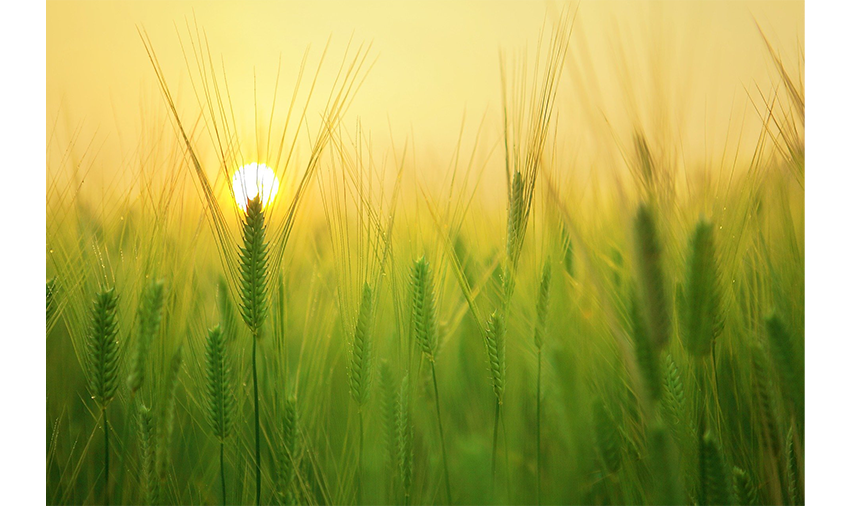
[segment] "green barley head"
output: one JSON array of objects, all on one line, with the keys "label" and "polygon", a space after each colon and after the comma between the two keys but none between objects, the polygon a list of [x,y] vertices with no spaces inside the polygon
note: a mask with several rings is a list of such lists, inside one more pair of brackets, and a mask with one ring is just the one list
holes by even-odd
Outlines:
[{"label": "green barley head", "polygon": [[720,298],[718,280],[718,267],[715,252],[714,234],[712,224],[700,219],[691,237],[685,293],[684,314],[685,318],[683,335],[685,348],[695,357],[707,356],[711,351],[715,339],[719,334],[723,325],[720,310]]},{"label": "green barley head", "polygon": [[372,343],[371,333],[374,314],[373,305],[373,292],[367,281],[363,287],[361,301],[353,339],[350,348],[349,371],[349,384],[352,397],[359,406],[363,406],[369,399],[371,379]]},{"label": "green barley head", "polygon": [[423,256],[416,260],[411,268],[410,275],[412,314],[412,325],[415,339],[422,352],[428,359],[433,361],[436,350],[437,328],[436,306],[433,281],[429,262]]},{"label": "green barley head", "polygon": [[86,361],[89,390],[92,396],[102,408],[105,408],[114,397],[118,384],[119,348],[117,337],[118,328],[117,315],[117,307],[118,297],[113,288],[100,292],[96,295],[91,312],[90,324],[86,342]]}]

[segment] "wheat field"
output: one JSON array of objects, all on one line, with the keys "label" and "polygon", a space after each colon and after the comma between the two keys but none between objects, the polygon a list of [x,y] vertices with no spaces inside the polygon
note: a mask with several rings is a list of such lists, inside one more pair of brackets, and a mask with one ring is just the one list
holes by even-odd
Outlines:
[{"label": "wheat field", "polygon": [[[710,85],[686,81],[687,70],[662,59],[682,42],[657,47],[625,30],[611,35],[625,55],[646,51],[647,67],[628,59],[610,66],[624,75],[617,92],[593,55],[589,13],[628,8],[615,2],[600,6],[548,5],[526,47],[496,47],[483,59],[496,99],[485,112],[452,110],[453,121],[437,128],[451,143],[422,142],[415,124],[387,137],[357,102],[372,86],[396,101],[390,80],[380,80],[382,51],[393,51],[355,33],[326,42],[324,32],[302,57],[280,59],[281,67],[240,77],[219,54],[229,42],[206,33],[204,5],[171,25],[175,38],[166,40],[139,24],[133,38],[151,83],[135,126],[115,132],[121,151],[61,115],[47,127],[46,439],[47,503],[61,504],[804,504],[805,493],[804,294],[804,64],[802,47],[780,47],[756,18],[743,24],[749,42],[738,47],[764,63],[767,86],[737,81],[734,101],[721,92],[686,106],[677,90]],[[710,111],[711,126],[684,118],[695,110]],[[429,102],[418,106],[441,120],[447,114]],[[672,75],[683,88],[663,86]]]}]

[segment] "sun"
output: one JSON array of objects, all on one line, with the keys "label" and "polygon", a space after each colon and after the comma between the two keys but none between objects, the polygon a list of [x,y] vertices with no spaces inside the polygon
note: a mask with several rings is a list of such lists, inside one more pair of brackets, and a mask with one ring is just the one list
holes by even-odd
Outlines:
[{"label": "sun", "polygon": [[233,187],[234,195],[237,204],[244,212],[247,208],[247,203],[260,194],[263,207],[267,207],[275,198],[279,189],[279,182],[273,170],[265,164],[259,164],[255,162],[241,167],[234,174],[232,183]]}]

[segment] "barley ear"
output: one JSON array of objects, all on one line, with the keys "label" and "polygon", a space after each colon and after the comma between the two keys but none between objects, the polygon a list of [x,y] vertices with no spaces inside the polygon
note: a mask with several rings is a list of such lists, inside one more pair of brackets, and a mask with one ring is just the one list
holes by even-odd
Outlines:
[{"label": "barley ear", "polygon": [[349,372],[349,383],[351,396],[361,408],[368,400],[370,395],[371,375],[372,345],[371,338],[373,315],[373,295],[371,287],[368,283],[364,283],[358,317],[355,328],[354,336],[350,349]]},{"label": "barley ear", "polygon": [[670,323],[666,284],[662,263],[662,252],[654,214],[646,204],[642,204],[638,210],[635,222],[635,234],[637,258],[636,259],[640,292],[648,334],[655,349],[660,350],[665,346],[669,339]]},{"label": "barley ear", "polygon": [[90,324],[86,342],[86,364],[88,384],[91,395],[101,408],[105,408],[113,398],[117,390],[118,382],[119,348],[117,338],[118,327],[117,318],[117,305],[118,297],[113,288],[99,292],[95,297],[91,311]]},{"label": "barley ear", "polygon": [[134,393],[142,386],[147,368],[147,363],[152,341],[159,330],[161,322],[164,297],[164,280],[156,280],[146,285],[143,291],[138,311],[138,321],[135,347],[128,379],[130,389]]},{"label": "barley ear", "polygon": [[284,411],[282,423],[282,434],[283,444],[280,467],[280,489],[284,504],[295,504],[295,485],[294,478],[297,465],[298,447],[298,418],[297,403],[294,396],[288,396],[284,403]]},{"label": "barley ear", "polygon": [[752,506],[760,504],[757,491],[750,477],[745,471],[738,467],[733,467],[733,484],[735,497],[737,500],[735,504],[743,506]]},{"label": "barley ear", "polygon": [[506,369],[505,358],[505,328],[502,315],[498,311],[494,311],[490,316],[487,322],[485,330],[485,339],[488,356],[490,373],[497,401],[501,406],[504,394]]},{"label": "barley ear", "polygon": [[141,469],[142,475],[140,481],[143,483],[145,492],[145,504],[156,504],[158,493],[158,481],[156,478],[155,455],[156,442],[152,411],[139,402],[138,413],[138,429],[139,447],[141,458]]},{"label": "barley ear", "polygon": [[798,423],[803,423],[804,409],[804,377],[802,360],[795,352],[792,340],[783,321],[774,313],[766,321],[769,349],[779,376],[780,390],[793,408]]},{"label": "barley ear", "polygon": [[633,294],[631,304],[632,336],[636,360],[643,382],[645,388],[653,400],[659,400],[662,393],[662,383],[658,366],[658,354],[654,348],[647,329],[638,302]]},{"label": "barley ear", "polygon": [[267,303],[267,268],[268,254],[265,233],[264,213],[260,194],[248,202],[245,217],[242,224],[242,231],[243,245],[240,250],[241,288],[240,292],[241,300],[240,310],[244,322],[251,332],[254,338],[260,338],[262,328],[268,312]]},{"label": "barley ear", "polygon": [[699,453],[700,487],[701,500],[698,504],[716,505],[725,505],[732,504],[733,500],[729,472],[725,461],[725,457],[715,437],[709,431],[700,440]]},{"label": "barley ear", "polygon": [[397,395],[396,380],[389,364],[386,359],[381,361],[380,373],[381,393],[381,399],[380,408],[383,425],[383,433],[386,452],[386,457],[391,469],[398,467],[398,437],[396,421],[397,421]]},{"label": "barley ear", "polygon": [[433,282],[429,261],[423,256],[416,260],[411,268],[410,275],[412,314],[412,323],[415,339],[422,353],[431,361],[435,359],[437,331],[436,306]]},{"label": "barley ear", "polygon": [[542,348],[544,340],[546,321],[548,316],[550,292],[551,270],[551,262],[547,259],[544,265],[539,286],[537,302],[537,317],[534,336],[534,342],[535,346],[538,350]]},{"label": "barley ear", "polygon": [[222,443],[228,436],[232,425],[232,414],[235,401],[230,380],[230,366],[228,358],[228,351],[223,332],[220,326],[216,326],[208,331],[205,353],[206,365],[206,385],[207,417],[216,438]]},{"label": "barley ear", "polygon": [[689,353],[696,357],[708,356],[712,349],[714,341],[721,331],[723,326],[720,309],[720,298],[718,280],[718,268],[715,252],[713,225],[701,219],[698,223],[691,237],[685,293],[684,344]]},{"label": "barley ear", "polygon": [[522,175],[519,171],[515,171],[513,175],[509,197],[509,211],[507,228],[506,251],[506,256],[510,262],[511,268],[515,267],[517,263],[522,240],[522,228],[525,209],[524,200],[524,183]]}]

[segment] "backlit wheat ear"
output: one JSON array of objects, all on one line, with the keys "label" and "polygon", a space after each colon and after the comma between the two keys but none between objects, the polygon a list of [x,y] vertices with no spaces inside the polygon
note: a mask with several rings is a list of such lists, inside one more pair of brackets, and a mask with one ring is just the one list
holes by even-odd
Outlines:
[{"label": "backlit wheat ear", "polygon": [[523,222],[525,209],[524,196],[524,183],[522,175],[519,171],[515,171],[513,175],[509,197],[509,211],[507,228],[506,251],[506,256],[509,261],[512,268],[516,267],[521,246],[523,227]]},{"label": "backlit wheat ear", "polygon": [[535,346],[540,350],[543,345],[543,341],[546,323],[549,307],[549,290],[551,278],[551,264],[548,258],[544,265],[538,292],[537,305],[537,319],[535,328],[534,339]]},{"label": "backlit wheat ear", "polygon": [[732,491],[729,474],[724,455],[715,437],[709,432],[700,439],[699,454],[700,480],[700,490],[701,500],[698,504],[717,505],[725,505],[732,504]]},{"label": "backlit wheat ear", "polygon": [[232,413],[235,402],[230,380],[230,366],[228,356],[228,350],[221,326],[216,326],[208,331],[205,351],[206,367],[206,386],[207,416],[214,435],[221,443],[228,437],[232,424]]},{"label": "backlit wheat ear", "polygon": [[152,341],[160,328],[164,298],[164,280],[156,280],[146,285],[143,291],[138,311],[138,323],[135,347],[128,379],[130,390],[134,393],[142,386],[147,368],[147,363]]},{"label": "backlit wheat ear", "polygon": [[267,257],[268,253],[265,238],[264,212],[262,206],[261,195],[257,196],[248,202],[245,216],[242,226],[243,245],[240,249],[241,283],[241,314],[244,322],[251,332],[254,338],[260,338],[263,324],[267,315]]},{"label": "backlit wheat ear", "polygon": [[658,235],[654,214],[646,204],[642,204],[638,210],[634,225],[637,257],[636,264],[640,288],[640,294],[643,305],[648,334],[655,350],[661,350],[669,340],[670,322],[666,283],[662,263],[662,257],[661,245]]},{"label": "backlit wheat ear", "polygon": [[505,328],[502,315],[495,310],[490,316],[487,322],[485,332],[485,339],[488,355],[488,360],[492,383],[498,404],[501,406],[504,394],[506,366],[505,361]]},{"label": "backlit wheat ear", "polygon": [[262,337],[262,328],[268,312],[267,301],[268,278],[267,273],[268,252],[265,237],[265,226],[261,195],[259,194],[248,202],[242,226],[243,245],[240,249],[241,299],[240,311],[244,322],[252,333],[252,370],[254,402],[255,461],[256,501],[257,506],[261,501],[261,483],[260,420],[259,392],[257,366],[257,341]]},{"label": "backlit wheat ear", "polygon": [[712,349],[714,341],[721,331],[723,326],[720,310],[720,297],[718,281],[718,269],[715,251],[713,228],[710,223],[700,219],[691,238],[685,294],[685,318],[683,335],[685,347],[694,357],[708,356]]},{"label": "backlit wheat ear", "polygon": [[410,270],[410,284],[412,311],[412,323],[415,340],[421,351],[429,360],[434,361],[435,357],[437,333],[436,307],[433,281],[429,263],[424,256],[416,260]]},{"label": "backlit wheat ear", "polygon": [[117,304],[118,298],[113,287],[111,289],[99,292],[95,298],[91,312],[90,327],[87,335],[86,350],[89,389],[92,396],[101,408],[105,408],[114,397],[118,384],[118,368],[119,348],[117,340],[118,325],[117,320]]},{"label": "backlit wheat ear", "polygon": [[158,489],[158,481],[156,477],[155,453],[156,445],[153,417],[151,410],[139,402],[138,414],[138,429],[139,447],[141,459],[141,469],[142,473],[141,480],[144,486],[145,493],[144,496],[145,504],[151,505],[157,503]]},{"label": "backlit wheat ear", "polygon": [[369,399],[371,382],[372,341],[371,337],[373,316],[373,294],[369,283],[364,283],[356,326],[350,350],[349,371],[349,383],[351,396],[361,408]]}]

